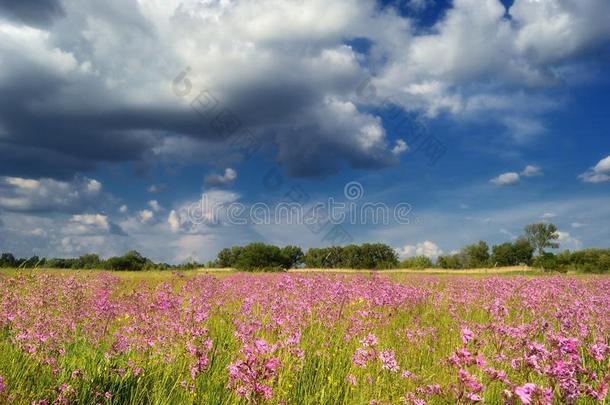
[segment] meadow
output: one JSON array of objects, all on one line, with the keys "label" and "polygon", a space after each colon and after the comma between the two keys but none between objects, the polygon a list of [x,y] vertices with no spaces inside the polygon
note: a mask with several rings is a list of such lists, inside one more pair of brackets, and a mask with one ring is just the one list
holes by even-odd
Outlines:
[{"label": "meadow", "polygon": [[521,268],[504,274],[444,274],[313,272],[254,274],[215,271],[122,273],[93,271],[0,271],[0,403],[23,404],[440,404],[493,403],[522,404],[589,404],[609,402],[606,397],[610,380],[610,276],[531,275]]}]

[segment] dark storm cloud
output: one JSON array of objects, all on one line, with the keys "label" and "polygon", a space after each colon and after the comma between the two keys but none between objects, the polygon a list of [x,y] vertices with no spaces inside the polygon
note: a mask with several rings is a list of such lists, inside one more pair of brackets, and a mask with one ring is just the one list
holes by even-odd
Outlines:
[{"label": "dark storm cloud", "polygon": [[[510,8],[517,25],[504,20],[505,6],[490,0],[481,8],[471,1],[456,2],[429,35],[417,35],[411,28],[411,21],[388,7],[382,14],[374,2],[335,1],[330,3],[310,2],[278,9],[273,2],[207,2],[109,0],[97,2],[39,2],[28,1],[1,3],[0,36],[0,148],[12,155],[0,163],[0,175],[70,177],[76,172],[92,170],[104,163],[133,162],[135,167],[151,167],[185,138],[191,148],[206,149],[211,142],[230,149],[227,132],[210,127],[210,119],[195,112],[188,104],[201,90],[211,90],[219,102],[218,111],[230,111],[239,123],[236,132],[249,130],[280,153],[276,158],[292,176],[322,176],[334,173],[343,166],[372,169],[395,164],[400,150],[392,150],[395,141],[387,138],[381,120],[369,112],[388,96],[396,94],[396,105],[432,117],[442,114],[500,120],[518,137],[526,138],[544,127],[531,112],[522,112],[502,86],[485,86],[491,71],[498,80],[516,86],[540,88],[556,82],[547,77],[550,65],[569,60],[594,43],[607,43],[610,36],[606,18],[610,13],[608,2],[589,0],[580,8],[570,6],[575,0],[547,0],[555,7],[546,7],[540,2],[517,2]],[[375,71],[376,100],[360,100],[355,91],[370,69]],[[185,66],[191,66],[188,81],[192,91],[186,97],[171,93],[171,82]],[[59,16],[52,25],[38,25],[39,29],[13,22],[17,19],[46,23]],[[192,160],[208,163],[207,156],[192,154]],[[188,164],[183,156],[172,154],[172,159]],[[558,20],[571,29],[544,22]],[[334,17],[320,22],[322,14]],[[476,39],[480,46],[469,46]],[[463,89],[478,89],[472,94]]]},{"label": "dark storm cloud", "polygon": [[52,23],[53,20],[62,16],[65,14],[61,1],[57,0],[0,0],[0,15],[10,19],[18,21],[29,25],[38,26],[46,26]]}]

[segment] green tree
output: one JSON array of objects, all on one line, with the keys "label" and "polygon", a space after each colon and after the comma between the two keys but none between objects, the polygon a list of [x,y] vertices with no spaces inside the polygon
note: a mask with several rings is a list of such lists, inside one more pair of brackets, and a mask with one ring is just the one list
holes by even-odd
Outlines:
[{"label": "green tree", "polygon": [[15,267],[16,265],[16,260],[13,254],[9,253],[3,253],[0,257],[0,267],[10,268],[11,267]]},{"label": "green tree", "polygon": [[425,256],[414,256],[416,257],[411,257],[404,259],[401,263],[401,268],[414,269],[422,269],[434,267],[431,259]]},{"label": "green tree", "polygon": [[514,252],[513,243],[506,242],[492,247],[491,261],[494,265],[499,266],[510,266],[515,264]]},{"label": "green tree", "polygon": [[485,241],[479,241],[478,243],[470,245],[464,247],[462,251],[463,254],[466,258],[466,268],[473,268],[484,267],[488,265],[490,256],[489,253],[489,247]]},{"label": "green tree", "polygon": [[285,269],[285,260],[279,247],[262,243],[252,243],[242,248],[242,249],[234,264],[234,267],[240,270],[252,271],[269,270],[276,270]]},{"label": "green tree", "polygon": [[534,248],[538,255],[542,255],[545,253],[544,248],[558,248],[560,244],[553,242],[559,238],[556,225],[551,223],[534,223],[526,226],[524,230],[525,232],[525,237]]},{"label": "green tree", "polygon": [[281,253],[283,260],[283,264],[285,268],[293,268],[298,266],[302,263],[304,254],[301,248],[296,246],[289,245],[281,248]]},{"label": "green tree", "polygon": [[532,261],[534,250],[534,248],[530,242],[525,238],[518,238],[513,244],[513,256],[515,265],[522,264],[530,265]]}]

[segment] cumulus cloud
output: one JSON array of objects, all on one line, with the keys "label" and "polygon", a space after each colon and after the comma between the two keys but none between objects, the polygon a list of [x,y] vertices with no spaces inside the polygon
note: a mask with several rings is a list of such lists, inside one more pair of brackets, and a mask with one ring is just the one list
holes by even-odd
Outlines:
[{"label": "cumulus cloud", "polygon": [[151,210],[147,209],[143,209],[143,210],[138,211],[137,217],[139,221],[143,223],[147,223],[151,222],[154,218],[154,212]]},{"label": "cumulus cloud", "polygon": [[162,210],[163,208],[157,200],[149,200],[147,204],[154,212],[158,212]]},{"label": "cumulus cloud", "polygon": [[435,258],[443,254],[443,251],[432,241],[427,240],[418,244],[414,245],[405,245],[404,247],[396,249],[400,257],[419,256],[425,256],[431,258]]},{"label": "cumulus cloud", "polygon": [[580,175],[578,176],[582,181],[590,183],[599,183],[606,182],[610,181],[610,155],[599,161],[596,165]]},{"label": "cumulus cloud", "polygon": [[0,208],[10,211],[60,211],[64,212],[79,211],[89,206],[99,204],[102,186],[98,180],[83,178],[76,178],[70,182],[62,181],[46,178],[36,179],[4,176],[0,178]]},{"label": "cumulus cloud", "polygon": [[128,212],[128,206],[125,204],[124,204],[120,206],[118,210],[120,213],[124,214]]},{"label": "cumulus cloud", "polygon": [[205,185],[210,186],[226,186],[232,184],[236,180],[237,176],[237,171],[231,168],[226,168],[223,174],[212,173],[207,175],[204,180]]},{"label": "cumulus cloud", "polygon": [[548,220],[556,217],[557,215],[555,213],[547,212],[543,214],[542,214],[540,218],[544,220]]},{"label": "cumulus cloud", "polygon": [[63,228],[63,233],[71,235],[96,235],[111,234],[124,236],[126,234],[121,227],[109,220],[108,216],[104,214],[76,214],[71,216],[69,223]]},{"label": "cumulus cloud", "polygon": [[[403,146],[389,143],[382,124],[371,108],[392,94],[403,109],[432,117],[444,112],[457,118],[482,117],[502,122],[515,138],[530,138],[544,131],[541,114],[557,106],[542,90],[571,81],[562,68],[576,64],[603,48],[610,38],[610,4],[602,0],[516,0],[508,10],[497,0],[456,0],[433,26],[419,32],[417,17],[400,15],[391,5],[380,10],[377,2],[351,0],[292,2],[261,1],[257,2],[131,1],[73,2],[29,1],[1,3],[0,58],[5,62],[0,77],[0,120],[2,148],[7,152],[0,163],[0,175],[37,178],[47,176],[64,180],[107,163],[134,162],[160,162],[181,144],[197,145],[194,149],[231,149],[232,141],[246,133],[274,146],[289,174],[299,176],[323,176],[333,173],[345,164],[358,168],[377,168],[395,164]],[[192,110],[192,100],[206,88],[223,119],[215,121]],[[369,75],[377,97],[370,99],[357,91],[358,85]],[[372,43],[368,51],[347,44],[356,37]],[[429,1],[409,1],[411,9],[425,9]],[[192,154],[191,159],[208,161],[214,154]],[[177,76],[189,65],[187,76]]]},{"label": "cumulus cloud", "polygon": [[500,174],[500,175],[490,180],[493,184],[500,186],[504,186],[515,185],[519,183],[520,181],[520,176],[518,173],[514,172],[508,172],[506,173]]},{"label": "cumulus cloud", "polygon": [[580,249],[582,246],[582,242],[577,238],[573,236],[568,232],[562,231],[557,231],[558,237],[557,241],[559,242],[562,248],[567,249]]},{"label": "cumulus cloud", "polygon": [[176,232],[180,229],[180,221],[177,213],[176,210],[171,210],[169,214],[168,219],[167,221],[170,227],[171,231],[175,233]]},{"label": "cumulus cloud", "polygon": [[400,139],[398,139],[395,144],[391,151],[392,153],[393,154],[397,156],[406,152],[409,148],[407,144],[404,140]]},{"label": "cumulus cloud", "polygon": [[527,165],[520,174],[525,177],[531,177],[538,176],[542,175],[542,171],[540,167],[533,165]]},{"label": "cumulus cloud", "polygon": [[148,192],[155,194],[161,193],[166,190],[167,186],[164,184],[151,184],[147,189]]}]

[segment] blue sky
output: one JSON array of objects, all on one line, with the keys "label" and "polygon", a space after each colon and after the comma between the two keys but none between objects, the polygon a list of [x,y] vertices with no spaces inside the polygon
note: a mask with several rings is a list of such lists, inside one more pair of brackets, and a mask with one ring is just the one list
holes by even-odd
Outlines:
[{"label": "blue sky", "polygon": [[[133,248],[158,261],[212,260],[220,248],[255,241],[311,247],[348,241],[389,243],[403,256],[421,254],[434,257],[480,239],[496,244],[516,238],[528,222],[551,221],[559,226],[561,249],[610,246],[610,103],[607,96],[610,89],[610,3],[604,0],[454,0],[418,0],[383,2],[347,0],[324,1],[109,1],[99,4],[47,0],[35,6],[7,4],[0,5],[0,193],[0,249],[21,255],[74,256],[93,251],[107,257]],[[348,200],[344,187],[355,181],[363,193],[356,203],[410,204],[409,223],[342,223],[314,232],[303,224],[274,223],[266,224],[194,223],[187,210],[205,195],[218,204],[241,204],[247,211],[261,202],[273,208],[297,191],[307,193],[308,203]],[[238,147],[251,136],[260,147],[251,155]],[[219,112],[231,120],[221,130],[211,124]],[[201,109],[206,95],[213,97],[214,113]],[[347,239],[332,239],[338,225]]]}]

